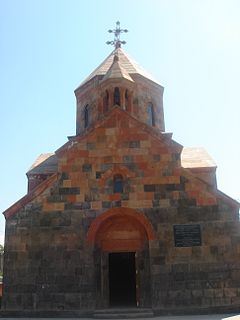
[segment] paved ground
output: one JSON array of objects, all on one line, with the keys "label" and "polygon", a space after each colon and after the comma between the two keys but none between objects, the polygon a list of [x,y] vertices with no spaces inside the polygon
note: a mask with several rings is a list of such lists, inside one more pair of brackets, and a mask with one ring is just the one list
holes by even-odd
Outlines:
[{"label": "paved ground", "polygon": [[[240,315],[230,315],[224,314],[226,315],[204,315],[184,316],[162,316],[151,318],[147,318],[146,320],[151,320],[149,319],[158,320],[240,320]],[[14,320],[18,319],[25,320],[51,320],[55,319],[64,320],[89,320],[92,318],[0,318],[2,320]],[[146,319],[141,318],[141,320],[145,320]],[[131,319],[124,319],[127,320],[133,320]]]},{"label": "paved ground", "polygon": [[161,320],[198,320],[224,320],[222,319],[231,320],[240,320],[240,315],[232,316],[234,315],[196,315],[194,316],[173,316],[159,317],[156,319]]}]

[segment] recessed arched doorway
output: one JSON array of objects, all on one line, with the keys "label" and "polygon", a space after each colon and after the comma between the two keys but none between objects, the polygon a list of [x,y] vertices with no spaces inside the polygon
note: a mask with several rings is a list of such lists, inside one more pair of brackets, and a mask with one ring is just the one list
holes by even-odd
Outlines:
[{"label": "recessed arched doorway", "polygon": [[149,307],[151,303],[151,289],[150,272],[149,249],[149,242],[155,238],[153,229],[147,218],[141,213],[129,208],[115,208],[107,211],[96,218],[91,225],[88,234],[88,242],[93,244],[94,250],[94,257],[96,280],[96,307],[107,307],[132,306]]},{"label": "recessed arched doorway", "polygon": [[108,275],[109,287],[109,306],[113,307],[124,306],[133,307],[137,306],[137,292],[136,265],[136,261],[135,252],[128,252],[110,252],[108,255],[108,269],[109,277]]}]

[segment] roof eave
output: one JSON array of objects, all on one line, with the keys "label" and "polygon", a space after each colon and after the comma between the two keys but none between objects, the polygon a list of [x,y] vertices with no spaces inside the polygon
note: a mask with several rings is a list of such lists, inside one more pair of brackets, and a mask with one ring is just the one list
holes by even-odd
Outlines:
[{"label": "roof eave", "polygon": [[15,203],[3,212],[3,214],[5,217],[7,219],[11,217],[15,214],[30,202],[33,200],[44,191],[57,180],[58,176],[58,173],[54,173],[56,174],[51,175],[48,179],[44,181],[35,188],[30,192],[26,195],[20,199]]}]

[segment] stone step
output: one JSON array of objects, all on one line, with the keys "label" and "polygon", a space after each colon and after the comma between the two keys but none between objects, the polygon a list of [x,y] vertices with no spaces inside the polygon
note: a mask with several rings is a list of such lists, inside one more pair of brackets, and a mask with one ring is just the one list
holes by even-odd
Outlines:
[{"label": "stone step", "polygon": [[150,318],[154,316],[153,312],[151,309],[141,308],[122,308],[116,309],[110,308],[112,309],[105,309],[95,310],[94,315],[93,313],[93,318],[98,319],[125,319],[132,318],[130,319],[145,318]]}]

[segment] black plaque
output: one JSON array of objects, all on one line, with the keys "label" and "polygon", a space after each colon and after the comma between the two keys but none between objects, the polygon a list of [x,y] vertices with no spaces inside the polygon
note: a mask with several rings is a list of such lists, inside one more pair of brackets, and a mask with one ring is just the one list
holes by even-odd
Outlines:
[{"label": "black plaque", "polygon": [[182,225],[173,225],[174,233],[175,247],[186,247],[201,246],[201,230],[200,225],[196,224],[186,224]]}]

